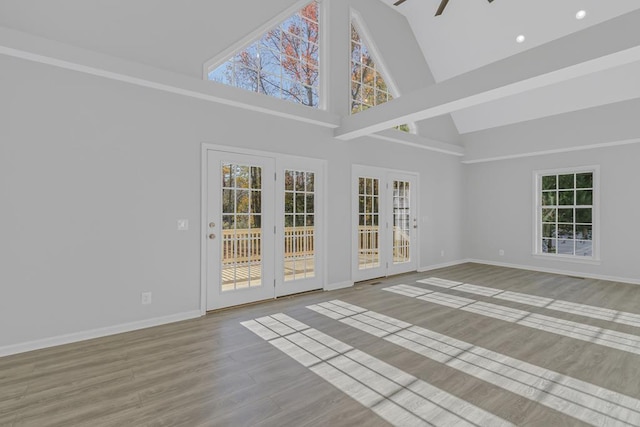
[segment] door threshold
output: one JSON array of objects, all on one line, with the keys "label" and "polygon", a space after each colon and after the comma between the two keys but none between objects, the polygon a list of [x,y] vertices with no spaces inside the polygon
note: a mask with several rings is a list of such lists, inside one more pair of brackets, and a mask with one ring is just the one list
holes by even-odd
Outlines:
[{"label": "door threshold", "polygon": [[315,293],[324,292],[323,288],[319,288],[319,289],[301,292],[289,295],[285,295],[278,297],[255,301],[237,305],[215,309],[206,311],[206,315],[219,313],[235,309],[238,309],[258,305],[278,300],[289,299]]}]

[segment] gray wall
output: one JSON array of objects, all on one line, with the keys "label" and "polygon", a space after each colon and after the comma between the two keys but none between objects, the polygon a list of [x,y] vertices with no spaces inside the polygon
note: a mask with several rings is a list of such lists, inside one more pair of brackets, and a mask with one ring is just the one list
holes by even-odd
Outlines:
[{"label": "gray wall", "polygon": [[[501,161],[465,165],[465,208],[463,245],[466,258],[555,270],[562,270],[586,274],[625,278],[638,281],[640,276],[639,252],[635,229],[640,205],[636,187],[640,182],[640,171],[637,160],[640,156],[640,144],[629,145]],[[588,265],[566,262],[541,260],[532,256],[534,203],[533,198],[533,172],[537,170],[583,166],[600,164],[601,265]],[[504,249],[506,255],[498,256],[499,249]]]},{"label": "gray wall", "polygon": [[[0,126],[0,285],[0,347],[40,339],[196,310],[200,308],[200,179],[201,144],[205,142],[326,159],[328,163],[328,284],[350,281],[350,222],[343,219],[350,211],[350,188],[351,164],[356,163],[413,171],[421,174],[421,214],[429,218],[421,229],[422,251],[421,267],[461,258],[458,211],[461,201],[461,166],[458,158],[369,139],[346,143],[332,139],[331,130],[202,101],[195,100],[16,59],[0,56],[2,122]],[[177,218],[190,218],[192,228],[186,233],[176,232]],[[153,305],[140,306],[140,291],[153,291]],[[447,250],[446,258],[439,257],[441,247]]]}]

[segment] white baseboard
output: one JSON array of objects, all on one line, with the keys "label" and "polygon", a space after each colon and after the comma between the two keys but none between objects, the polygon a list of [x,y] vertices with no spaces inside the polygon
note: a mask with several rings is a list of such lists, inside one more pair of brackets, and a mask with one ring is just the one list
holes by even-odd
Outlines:
[{"label": "white baseboard", "polygon": [[462,262],[465,263],[475,263],[510,268],[532,271],[542,272],[554,274],[573,276],[599,280],[618,282],[637,285],[640,285],[640,279],[634,278],[630,278],[593,274],[560,269],[549,268],[516,264],[475,259],[467,259]]},{"label": "white baseboard", "polygon": [[417,272],[425,272],[442,268],[450,267],[458,265],[465,263],[470,261],[464,260],[457,260],[439,264],[423,267],[418,268]]},{"label": "white baseboard", "polygon": [[337,283],[331,284],[327,284],[324,288],[325,291],[330,291],[342,289],[351,287],[355,286],[353,281],[346,281],[344,282]]},{"label": "white baseboard", "polygon": [[198,309],[193,311],[187,312],[117,325],[108,327],[100,328],[68,334],[1,347],[0,348],[0,357],[67,344],[97,338],[108,336],[161,325],[201,317],[201,313]]}]

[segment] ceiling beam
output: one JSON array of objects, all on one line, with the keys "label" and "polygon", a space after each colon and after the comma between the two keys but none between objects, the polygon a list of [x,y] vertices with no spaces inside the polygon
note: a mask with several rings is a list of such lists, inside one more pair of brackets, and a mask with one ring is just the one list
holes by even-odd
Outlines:
[{"label": "ceiling beam", "polygon": [[336,139],[349,140],[374,133],[406,123],[428,119],[506,97],[640,60],[640,10],[637,10],[516,55],[402,96],[376,107],[342,119],[341,124],[334,132]]}]

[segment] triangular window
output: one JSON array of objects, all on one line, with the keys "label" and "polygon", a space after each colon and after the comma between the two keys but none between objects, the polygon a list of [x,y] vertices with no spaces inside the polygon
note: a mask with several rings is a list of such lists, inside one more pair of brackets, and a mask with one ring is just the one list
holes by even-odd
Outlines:
[{"label": "triangular window", "polygon": [[265,33],[257,40],[222,64],[208,71],[208,79],[214,81],[316,108],[320,106],[319,93],[319,37],[318,2],[313,1],[275,27]]},{"label": "triangular window", "polygon": [[[376,65],[372,53],[357,28],[356,24],[352,20],[351,30],[351,114],[355,114],[359,112],[384,103],[394,98],[391,91],[380,70]],[[406,132],[410,132],[410,126],[405,124],[395,128]]]}]

